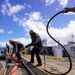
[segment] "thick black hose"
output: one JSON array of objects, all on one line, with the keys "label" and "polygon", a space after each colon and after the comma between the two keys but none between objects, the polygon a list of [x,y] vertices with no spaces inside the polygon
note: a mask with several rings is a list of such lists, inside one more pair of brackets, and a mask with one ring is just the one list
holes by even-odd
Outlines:
[{"label": "thick black hose", "polygon": [[61,11],[57,13],[49,19],[48,23],[47,24],[46,30],[47,32],[50,37],[51,38],[62,47],[65,51],[68,57],[70,65],[69,69],[64,73],[58,74],[49,72],[50,74],[55,75],[64,75],[70,72],[72,68],[72,62],[70,57],[67,51],[64,46],[60,43],[54,38],[52,37],[48,30],[49,24],[53,18],[54,18],[58,15],[65,12],[64,11],[63,9],[62,11]]}]

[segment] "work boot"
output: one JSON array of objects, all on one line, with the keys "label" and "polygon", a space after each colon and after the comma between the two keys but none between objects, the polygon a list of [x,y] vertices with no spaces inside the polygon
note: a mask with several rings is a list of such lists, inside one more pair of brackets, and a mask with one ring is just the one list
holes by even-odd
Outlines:
[{"label": "work boot", "polygon": [[42,66],[42,64],[38,64],[35,66]]},{"label": "work boot", "polygon": [[35,63],[31,61],[29,62],[27,63]]}]

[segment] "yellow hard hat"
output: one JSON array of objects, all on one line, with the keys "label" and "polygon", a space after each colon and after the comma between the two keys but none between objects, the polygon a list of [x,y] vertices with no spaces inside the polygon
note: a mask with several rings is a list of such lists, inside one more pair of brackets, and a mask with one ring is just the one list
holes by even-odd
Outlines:
[{"label": "yellow hard hat", "polygon": [[35,33],[33,30],[31,30],[30,29],[29,34]]},{"label": "yellow hard hat", "polygon": [[9,43],[15,42],[13,40],[9,40]]}]

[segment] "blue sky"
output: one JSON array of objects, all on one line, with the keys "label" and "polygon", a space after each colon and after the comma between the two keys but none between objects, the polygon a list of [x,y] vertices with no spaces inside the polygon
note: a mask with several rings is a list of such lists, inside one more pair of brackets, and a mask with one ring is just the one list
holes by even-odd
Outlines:
[{"label": "blue sky", "polygon": [[[31,0],[33,1],[29,0],[15,0],[17,1],[13,0],[1,0],[0,3],[0,47],[5,46],[5,43],[8,43],[9,39],[13,39],[19,41],[25,45],[29,43],[30,43],[30,39],[29,30],[32,29],[36,32],[41,36],[42,40],[45,39],[47,40],[47,45],[57,45],[48,35],[46,31],[46,26],[48,21],[53,15],[62,10],[66,7],[74,7],[75,5],[75,1],[73,0]],[[66,44],[68,41],[72,41],[72,37],[70,36],[74,35],[75,37],[75,13],[70,12],[66,14],[61,14],[56,17],[56,18],[51,21],[49,28],[49,30],[53,37],[57,39],[55,40],[59,40],[62,44]],[[74,36],[73,39],[74,40],[75,40]]]}]

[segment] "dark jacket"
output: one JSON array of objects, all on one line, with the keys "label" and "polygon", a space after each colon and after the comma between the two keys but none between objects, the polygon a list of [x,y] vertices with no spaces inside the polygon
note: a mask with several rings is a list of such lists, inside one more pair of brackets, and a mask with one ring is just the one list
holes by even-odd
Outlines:
[{"label": "dark jacket", "polygon": [[14,41],[13,46],[13,54],[16,50],[16,48],[19,52],[22,47],[23,49],[23,44],[16,41]]},{"label": "dark jacket", "polygon": [[31,38],[32,42],[25,47],[27,47],[31,46],[42,47],[42,42],[40,36],[38,34],[34,33],[33,37],[32,35]]}]

